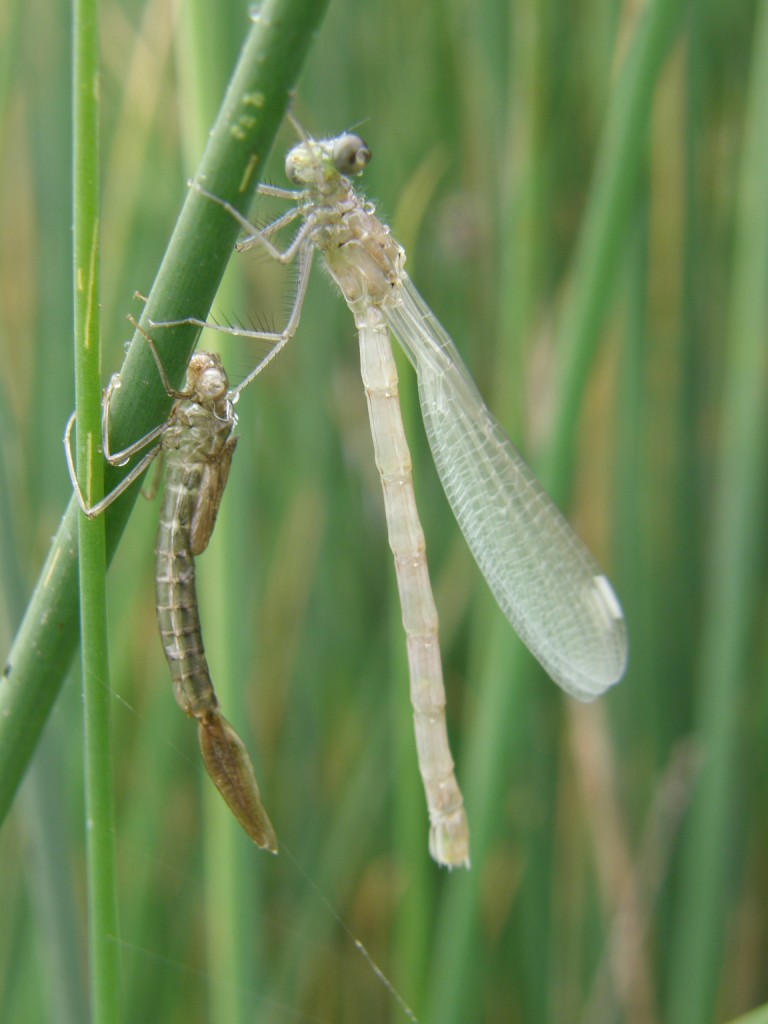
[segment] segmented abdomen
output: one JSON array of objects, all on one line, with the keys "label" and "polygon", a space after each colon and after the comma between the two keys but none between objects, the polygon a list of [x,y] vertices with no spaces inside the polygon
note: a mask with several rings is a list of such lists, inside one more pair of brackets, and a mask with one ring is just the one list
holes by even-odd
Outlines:
[{"label": "segmented abdomen", "polygon": [[157,612],[161,638],[173,680],[175,697],[182,710],[198,719],[203,712],[215,709],[218,705],[211,680],[203,645],[195,584],[195,569],[191,549],[191,523],[203,474],[203,466],[200,462],[186,467],[175,465],[169,458],[156,547],[156,592]]}]

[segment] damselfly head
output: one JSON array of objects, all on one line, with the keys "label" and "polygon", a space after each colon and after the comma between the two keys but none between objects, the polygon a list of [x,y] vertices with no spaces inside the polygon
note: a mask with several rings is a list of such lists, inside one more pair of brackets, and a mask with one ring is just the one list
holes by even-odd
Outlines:
[{"label": "damselfly head", "polygon": [[203,402],[219,399],[227,395],[229,387],[228,377],[218,354],[206,352],[196,352],[190,360],[187,372],[187,390],[195,395],[196,400]]},{"label": "damselfly head", "polygon": [[363,172],[371,158],[371,151],[360,136],[353,134],[344,134],[333,139],[325,140],[306,140],[291,149],[287,155],[285,169],[287,178],[294,184],[313,187],[323,190],[324,185],[335,184],[339,176],[356,176]]}]

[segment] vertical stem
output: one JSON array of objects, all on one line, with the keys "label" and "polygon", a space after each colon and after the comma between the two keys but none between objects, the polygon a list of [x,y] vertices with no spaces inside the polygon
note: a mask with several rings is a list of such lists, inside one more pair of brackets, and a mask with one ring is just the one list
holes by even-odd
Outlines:
[{"label": "vertical stem", "polygon": [[[207,990],[208,1024],[246,1024],[254,1015],[248,991],[264,985],[267,972],[263,946],[253,922],[259,911],[263,858],[252,844],[244,842],[241,831],[208,778],[201,775],[203,802],[202,838],[204,853],[205,949],[207,971],[221,982]],[[242,646],[246,639],[233,590],[232,567],[241,556],[236,549],[238,532],[234,522],[236,514],[231,494],[223,500],[198,586],[207,650],[222,711],[241,733],[260,777],[258,752],[252,747],[252,731],[247,729],[248,698],[239,666],[249,663]],[[177,61],[184,100],[179,111],[185,167],[192,173],[198,150],[202,149],[228,73],[224,58],[227,49],[222,34],[231,30],[208,0],[188,0],[181,19]],[[222,308],[239,309],[243,303],[227,291],[227,278],[216,298]],[[216,347],[228,367],[231,347],[217,339]]]},{"label": "vertical stem", "polygon": [[561,360],[561,386],[551,448],[542,478],[556,501],[562,501],[568,487],[576,425],[588,377],[600,338],[600,330],[615,284],[620,251],[636,201],[636,190],[644,158],[651,107],[660,73],[683,22],[687,7],[686,0],[652,0],[642,15],[626,57],[609,106],[592,188],[575,258],[572,289],[563,314]]},{"label": "vertical stem", "polygon": [[748,687],[759,683],[752,645],[756,631],[756,595],[761,582],[761,560],[754,558],[764,538],[767,427],[765,384],[768,374],[765,334],[768,310],[765,282],[768,271],[768,197],[764,186],[768,172],[768,2],[758,5],[741,163],[722,403],[722,425],[712,509],[712,532],[695,713],[695,737],[704,760],[682,850],[680,897],[676,910],[670,972],[670,1001],[667,1019],[683,1024],[710,1020],[723,967],[723,957],[742,835],[737,809],[742,796],[741,776],[751,694]]},{"label": "vertical stem", "polygon": [[[88,898],[92,1021],[102,1024],[118,1020],[117,912],[116,908],[106,615],[106,575],[105,524],[101,516],[90,522],[82,514],[79,518],[80,615],[85,738]],[[97,502],[103,493],[103,464],[101,456],[99,289],[99,131],[99,0],[76,0],[74,10],[73,68],[74,179],[74,278],[76,405],[78,421],[77,470],[88,503]]]},{"label": "vertical stem", "polygon": [[[247,209],[267,155],[328,0],[265,0],[249,33],[196,175],[215,193]],[[74,532],[77,508],[73,500],[62,520],[4,667],[0,689],[0,821],[4,818],[62,682],[74,649],[77,617],[76,586],[77,541]],[[187,197],[144,312],[158,321],[193,315],[205,318],[231,252],[239,227],[226,212],[192,194]],[[122,387],[114,406],[110,429],[117,447],[143,435],[166,417],[169,404],[145,341],[138,332],[121,370]],[[196,337],[194,330],[163,331],[161,356],[170,379],[180,382]],[[112,555],[138,490],[134,488],[111,506],[106,515],[108,553]],[[114,486],[123,471],[110,469],[106,480]],[[85,436],[88,419],[81,419],[81,436]],[[90,309],[98,308],[91,295]],[[90,256],[80,264],[88,268]]]},{"label": "vertical stem", "polygon": [[[594,360],[601,324],[612,292],[621,241],[634,205],[634,194],[644,156],[644,144],[651,105],[663,63],[679,30],[686,5],[684,0],[653,0],[645,9],[629,49],[609,107],[597,167],[577,253],[571,293],[563,317],[560,386],[557,414],[543,479],[555,500],[562,501],[573,464],[573,441],[589,370]],[[465,747],[462,771],[467,804],[472,810],[473,856],[478,863],[486,854],[493,819],[500,804],[499,760],[513,743],[509,723],[514,721],[519,729],[524,708],[518,691],[505,680],[519,676],[521,649],[516,646],[510,656],[500,652],[509,648],[504,624],[505,637],[491,637],[488,675],[477,685],[478,703],[476,727]],[[441,925],[436,934],[434,961],[438,966],[429,1001],[429,1018],[445,1024],[467,1020],[472,988],[466,984],[464,967],[477,940],[481,882],[476,874],[452,882],[441,907]],[[537,903],[536,936],[529,948],[542,950],[547,948],[543,911]],[[548,851],[543,848],[532,853],[533,868],[549,872],[545,859]],[[539,988],[542,1007],[550,992]],[[502,668],[493,658],[509,658]]]}]

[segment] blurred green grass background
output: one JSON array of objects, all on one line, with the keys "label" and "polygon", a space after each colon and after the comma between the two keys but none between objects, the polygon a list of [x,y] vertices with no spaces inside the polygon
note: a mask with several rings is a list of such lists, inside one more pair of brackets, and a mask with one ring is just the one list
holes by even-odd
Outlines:
[{"label": "blurred green grass background", "polygon": [[[364,187],[407,251],[410,275],[457,342],[483,393],[533,466],[550,476],[571,519],[615,582],[628,618],[632,659],[625,681],[596,706],[574,706],[521,650],[470,559],[432,468],[408,366],[401,387],[440,618],[452,741],[474,831],[472,873],[441,873],[426,856],[426,817],[413,748],[404,645],[350,313],[316,272],[297,339],[240,401],[240,444],[213,544],[198,564],[206,647],[223,708],[247,741],[283,851],[275,860],[253,849],[221,807],[200,765],[193,726],[176,710],[154,620],[152,572],[157,505],[139,501],[109,576],[124,1021],[179,1022],[402,1021],[397,1002],[353,946],[348,926],[423,1022],[724,1022],[766,1000],[766,596],[765,491],[767,76],[766,4],[699,3],[671,29],[660,76],[648,83],[651,118],[637,179],[627,176],[617,253],[588,281],[584,269],[605,183],[606,121],[644,12],[632,4],[433,0],[334,0],[308,60],[294,109],[315,136],[358,129],[375,154]],[[0,438],[1,639],[7,650],[70,492],[60,440],[72,403],[69,5],[11,0],[0,17],[0,340],[3,362]],[[103,322],[106,374],[119,368],[134,290],[148,291],[247,27],[246,4],[107,3],[103,3]],[[73,672],[0,839],[0,1008],[4,1021],[86,1020],[81,701]],[[280,324],[291,288],[258,253],[235,261],[214,313]],[[569,363],[577,309],[591,297],[598,308],[584,394]],[[569,402],[581,403],[565,465],[551,456],[552,433]],[[264,352],[212,335],[236,381]],[[289,129],[283,130],[267,179],[280,184]],[[222,866],[222,835],[236,851]]]}]

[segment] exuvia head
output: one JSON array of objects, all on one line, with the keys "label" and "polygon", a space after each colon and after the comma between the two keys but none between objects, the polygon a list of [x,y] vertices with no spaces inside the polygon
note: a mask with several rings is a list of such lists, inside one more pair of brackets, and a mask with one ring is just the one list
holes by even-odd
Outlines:
[{"label": "exuvia head", "polygon": [[194,393],[198,401],[215,401],[226,396],[229,388],[228,376],[224,368],[220,357],[215,353],[197,352],[190,359],[187,372],[187,386],[189,391]]}]

